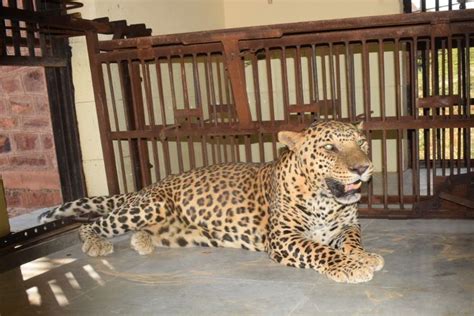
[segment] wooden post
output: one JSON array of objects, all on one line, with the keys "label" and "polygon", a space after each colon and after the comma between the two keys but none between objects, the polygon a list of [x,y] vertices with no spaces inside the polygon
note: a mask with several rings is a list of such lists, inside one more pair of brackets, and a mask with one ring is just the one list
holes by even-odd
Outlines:
[{"label": "wooden post", "polygon": [[86,31],[86,37],[87,45],[93,85],[94,89],[94,96],[96,104],[96,108],[99,121],[99,129],[103,154],[109,194],[112,195],[120,193],[116,167],[115,157],[112,140],[110,136],[111,130],[106,100],[106,96],[104,82],[102,67],[101,63],[97,61],[96,56],[98,53],[98,37],[97,33],[90,31]]},{"label": "wooden post", "polygon": [[6,202],[5,193],[1,176],[0,178],[0,238],[5,236],[9,234],[10,232],[10,227],[8,217]]},{"label": "wooden post", "polygon": [[241,60],[239,45],[237,39],[227,39],[222,41],[226,66],[230,80],[232,92],[234,99],[236,110],[239,120],[240,127],[250,127],[252,122],[248,98],[246,91],[245,80],[245,75]]}]

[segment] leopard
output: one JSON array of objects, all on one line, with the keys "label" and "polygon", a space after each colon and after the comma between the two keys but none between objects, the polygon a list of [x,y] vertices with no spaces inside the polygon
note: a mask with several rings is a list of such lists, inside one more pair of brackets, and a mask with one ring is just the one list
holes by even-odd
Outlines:
[{"label": "leopard", "polygon": [[371,179],[374,167],[369,157],[369,146],[362,121],[358,123],[329,120],[314,122],[302,131],[286,130],[278,132],[277,137],[285,149],[275,161],[260,163],[248,163],[240,162],[216,164],[194,169],[181,174],[170,175],[140,191],[110,196],[84,198],[64,204],[41,214],[39,219],[43,223],[69,216],[78,217],[93,213],[99,217],[83,224],[78,228],[83,252],[92,257],[110,255],[113,251],[113,245],[109,239],[132,231],[131,246],[139,255],[149,255],[158,247],[224,247],[266,252],[271,260],[286,266],[314,270],[334,281],[345,283],[358,283],[370,281],[384,266],[383,256],[364,249],[361,240],[361,227],[358,217],[358,207],[362,194],[361,188]]}]

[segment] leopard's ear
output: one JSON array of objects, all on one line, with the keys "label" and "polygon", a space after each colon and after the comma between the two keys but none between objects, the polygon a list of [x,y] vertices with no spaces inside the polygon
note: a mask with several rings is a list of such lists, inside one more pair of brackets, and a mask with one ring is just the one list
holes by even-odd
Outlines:
[{"label": "leopard's ear", "polygon": [[278,133],[278,141],[284,145],[285,145],[291,150],[293,150],[298,147],[299,144],[303,141],[304,137],[304,136],[303,132],[282,131]]},{"label": "leopard's ear", "polygon": [[363,131],[364,127],[364,121],[361,121],[357,122],[353,123],[353,124],[359,131]]}]

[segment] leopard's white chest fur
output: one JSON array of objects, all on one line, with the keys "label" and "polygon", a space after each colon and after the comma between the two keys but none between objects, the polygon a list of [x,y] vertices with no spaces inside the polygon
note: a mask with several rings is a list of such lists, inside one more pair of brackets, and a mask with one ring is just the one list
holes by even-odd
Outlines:
[{"label": "leopard's white chest fur", "polygon": [[311,199],[307,201],[307,208],[313,215],[310,220],[308,230],[304,233],[305,237],[319,243],[327,244],[337,236],[346,226],[353,224],[356,219],[357,205],[343,205],[333,200],[329,200],[325,197],[320,197],[322,198]]}]

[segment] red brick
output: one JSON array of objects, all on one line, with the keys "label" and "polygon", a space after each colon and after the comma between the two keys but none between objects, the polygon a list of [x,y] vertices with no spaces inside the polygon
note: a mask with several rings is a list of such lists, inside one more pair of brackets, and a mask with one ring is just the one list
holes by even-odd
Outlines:
[{"label": "red brick", "polygon": [[20,156],[15,156],[17,157],[11,157],[10,159],[10,163],[12,167],[43,167],[47,165],[47,162],[45,158],[39,157],[41,158],[36,158]]},{"label": "red brick", "polygon": [[54,143],[53,136],[48,134],[49,135],[44,135],[41,137],[43,146],[43,149],[49,150],[54,148]]},{"label": "red brick", "polygon": [[14,94],[23,93],[23,88],[22,88],[20,80],[16,78],[0,78],[0,86],[4,94]]},{"label": "red brick", "polygon": [[8,114],[7,101],[5,99],[1,99],[0,102],[0,115],[4,115]]},{"label": "red brick", "polygon": [[[49,127],[50,125],[50,120],[47,118],[38,117],[36,118],[23,118],[23,127],[27,129],[32,129],[36,130],[45,129]],[[1,123],[0,121],[0,125],[1,127]]]},{"label": "red brick", "polygon": [[15,118],[7,118],[3,117],[5,118],[0,118],[0,130],[11,129],[15,128],[17,126],[18,120]]},{"label": "red brick", "polygon": [[10,98],[10,104],[11,112],[15,114],[20,114],[24,115],[33,114],[34,112],[34,108],[32,103],[30,99],[28,98]]},{"label": "red brick", "polygon": [[57,159],[55,151],[51,150],[50,149],[50,153],[47,156],[47,158],[49,162],[52,169],[57,170],[58,170],[58,166]]},{"label": "red brick", "polygon": [[45,90],[45,77],[44,73],[41,69],[37,68],[36,68],[23,75],[23,84],[27,92],[44,92]]},{"label": "red brick", "polygon": [[37,97],[36,100],[36,104],[37,112],[41,114],[48,114],[49,116],[50,110],[49,103],[49,99],[46,97]]},{"label": "red brick", "polygon": [[13,138],[16,145],[16,149],[20,151],[25,151],[34,150],[38,148],[39,146],[38,136],[34,134],[15,134]]},{"label": "red brick", "polygon": [[[16,66],[0,66],[0,73],[4,73],[17,71],[21,69],[22,68],[24,67]],[[4,2],[5,4],[5,1]]]},{"label": "red brick", "polygon": [[62,203],[62,199],[60,191],[56,190],[37,190],[33,191],[27,191],[23,200],[22,207],[45,207],[57,205]]},{"label": "red brick", "polygon": [[33,171],[27,170],[29,171],[6,171],[2,172],[2,178],[4,182],[5,187],[12,189],[20,189],[39,190],[43,189],[56,190],[60,190],[61,188],[59,176],[58,172],[55,170]]},{"label": "red brick", "polygon": [[22,202],[22,191],[20,190],[11,190],[7,188],[5,188],[5,193],[7,205],[9,207],[16,207],[21,206]]},{"label": "red brick", "polygon": [[9,166],[10,165],[8,157],[0,155],[0,170],[7,169]]},{"label": "red brick", "polygon": [[10,152],[11,150],[11,146],[9,137],[6,135],[0,135],[0,154]]}]

